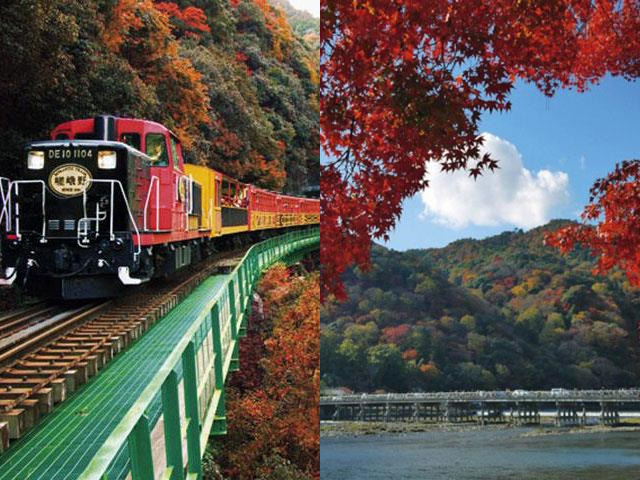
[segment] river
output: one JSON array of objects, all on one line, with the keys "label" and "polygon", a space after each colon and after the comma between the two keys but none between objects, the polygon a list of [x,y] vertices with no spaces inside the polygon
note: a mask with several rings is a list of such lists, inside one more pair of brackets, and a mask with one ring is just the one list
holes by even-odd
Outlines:
[{"label": "river", "polygon": [[515,428],[463,431],[442,431],[401,434],[370,435],[354,437],[322,437],[321,442],[321,480],[375,480],[379,479],[474,480],[640,480],[640,432],[563,433],[559,434],[531,436],[532,429]]}]

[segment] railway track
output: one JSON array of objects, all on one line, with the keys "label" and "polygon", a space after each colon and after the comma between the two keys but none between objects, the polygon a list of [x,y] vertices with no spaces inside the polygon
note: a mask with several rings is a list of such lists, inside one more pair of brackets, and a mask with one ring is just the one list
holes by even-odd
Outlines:
[{"label": "railway track", "polygon": [[198,270],[187,271],[170,281],[145,285],[128,295],[109,301],[88,303],[71,308],[44,302],[0,316],[0,423],[0,451],[8,446],[9,440],[20,438],[57,404],[64,401],[69,395],[105,367],[111,359],[137,339],[155,322],[175,306],[199,284],[213,273],[233,267],[246,252],[246,248],[218,255],[198,265]]},{"label": "railway track", "polygon": [[16,310],[12,311],[0,316],[0,340],[5,338],[15,332],[19,331],[28,325],[37,323],[48,314],[57,307],[46,302],[41,301],[26,306]]}]

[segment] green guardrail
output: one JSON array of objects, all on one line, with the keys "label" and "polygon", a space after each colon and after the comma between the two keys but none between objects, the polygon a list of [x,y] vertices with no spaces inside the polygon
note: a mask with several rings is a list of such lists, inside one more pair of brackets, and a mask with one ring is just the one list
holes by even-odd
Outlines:
[{"label": "green guardrail", "polygon": [[[229,275],[225,284],[203,310],[196,312],[193,324],[127,413],[103,444],[79,478],[85,480],[108,480],[108,471],[121,448],[128,443],[132,480],[154,480],[155,476],[151,440],[151,428],[147,411],[157,394],[161,394],[164,423],[164,436],[166,468],[161,478],[168,480],[184,480],[183,439],[185,435],[187,460],[186,480],[202,479],[202,456],[210,435],[226,434],[224,385],[228,372],[239,369],[238,342],[246,330],[247,312],[251,299],[251,294],[263,270],[297,252],[317,246],[320,241],[320,228],[314,228],[292,232],[266,240],[250,248],[241,261]],[[181,421],[178,375],[175,370],[181,362],[185,422]],[[202,331],[212,331],[213,343],[201,342]],[[197,353],[205,353],[206,366],[202,367],[201,356]],[[211,351],[202,352],[205,347]]]}]

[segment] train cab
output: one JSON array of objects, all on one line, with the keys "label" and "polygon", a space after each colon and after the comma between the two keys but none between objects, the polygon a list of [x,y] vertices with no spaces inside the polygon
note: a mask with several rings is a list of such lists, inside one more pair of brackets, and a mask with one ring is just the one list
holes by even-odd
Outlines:
[{"label": "train cab", "polygon": [[[146,154],[146,169],[148,173],[138,186],[136,200],[144,202],[139,211],[139,218],[144,233],[156,233],[154,236],[148,235],[142,240],[143,244],[160,243],[168,239],[157,234],[173,232],[188,232],[191,223],[187,215],[193,214],[194,201],[192,193],[193,187],[185,171],[181,145],[176,135],[161,124],[146,120],[123,118],[105,117],[107,126],[104,132],[104,140],[118,141]],[[99,118],[95,120],[78,120],[61,124],[52,131],[52,140],[80,140],[95,137],[95,123]]]}]

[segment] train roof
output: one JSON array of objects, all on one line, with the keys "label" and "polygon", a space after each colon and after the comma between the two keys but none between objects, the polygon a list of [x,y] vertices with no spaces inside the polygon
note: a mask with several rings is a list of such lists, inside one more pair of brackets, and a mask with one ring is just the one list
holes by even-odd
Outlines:
[{"label": "train roof", "polygon": [[51,133],[51,139],[55,140],[59,135],[64,134],[71,137],[74,137],[79,134],[96,134],[96,138],[102,138],[107,139],[108,128],[102,132],[97,132],[103,125],[109,125],[109,122],[113,122],[113,127],[119,132],[130,130],[146,130],[150,129],[168,133],[178,140],[180,139],[175,133],[163,125],[157,122],[149,120],[125,117],[107,116],[102,115],[92,118],[77,119],[61,123],[54,128]]}]

